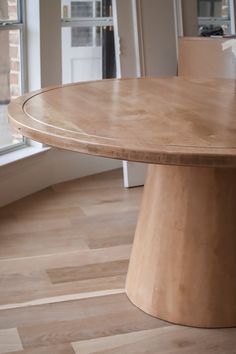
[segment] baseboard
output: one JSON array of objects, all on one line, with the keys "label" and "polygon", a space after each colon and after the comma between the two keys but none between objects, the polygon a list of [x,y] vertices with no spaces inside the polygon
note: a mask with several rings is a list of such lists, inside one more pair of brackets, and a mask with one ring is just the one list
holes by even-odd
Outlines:
[{"label": "baseboard", "polygon": [[25,159],[1,167],[0,172],[0,207],[6,205],[45,188],[54,184],[69,180],[86,176],[121,167],[122,165],[121,161],[92,156],[55,149],[50,149],[50,150],[38,155],[34,155]]}]

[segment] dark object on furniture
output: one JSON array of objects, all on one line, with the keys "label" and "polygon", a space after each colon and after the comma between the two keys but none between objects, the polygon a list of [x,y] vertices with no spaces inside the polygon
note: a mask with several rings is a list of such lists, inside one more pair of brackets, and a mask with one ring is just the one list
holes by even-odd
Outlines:
[{"label": "dark object on furniture", "polygon": [[200,36],[205,37],[218,36],[222,36],[224,35],[224,31],[223,31],[222,27],[207,27],[205,26],[200,29]]}]

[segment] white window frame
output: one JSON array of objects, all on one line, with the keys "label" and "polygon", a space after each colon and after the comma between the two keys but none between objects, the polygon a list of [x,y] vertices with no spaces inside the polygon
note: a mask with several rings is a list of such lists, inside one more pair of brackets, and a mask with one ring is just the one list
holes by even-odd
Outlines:
[{"label": "white window frame", "polygon": [[88,17],[71,17],[69,18],[62,18],[61,23],[63,28],[64,27],[89,27],[96,26],[100,27],[113,26],[113,17],[92,17],[94,18]]},{"label": "white window frame", "polygon": [[[26,34],[25,17],[25,0],[18,0],[17,4],[18,8],[17,10],[18,14],[18,20],[8,20],[0,21],[0,31],[19,30],[20,34],[20,60],[21,90],[21,94],[23,94],[27,91],[26,68],[26,37],[25,32]],[[5,154],[10,153],[19,149],[26,147],[28,143],[28,139],[22,136],[22,140],[20,143],[12,144],[6,147],[0,148],[0,156]]]}]

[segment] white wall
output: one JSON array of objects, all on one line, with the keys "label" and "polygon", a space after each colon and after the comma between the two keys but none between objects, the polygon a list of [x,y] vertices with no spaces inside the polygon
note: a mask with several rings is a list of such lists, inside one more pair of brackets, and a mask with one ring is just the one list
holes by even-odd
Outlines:
[{"label": "white wall", "polygon": [[135,36],[135,32],[136,30],[134,22],[133,4],[133,0],[113,0],[113,12],[114,18],[115,36],[116,54],[118,65],[118,69],[121,77],[137,77],[137,63],[136,59]]},{"label": "white wall", "polygon": [[61,4],[60,0],[55,0],[51,1],[45,0],[26,0],[26,20],[27,42],[27,79],[28,83],[27,88],[28,91],[33,91],[47,86],[61,84],[62,80],[62,70],[61,47]]},{"label": "white wall", "polygon": [[144,71],[143,75],[150,76],[169,76],[176,75],[177,71],[176,37],[175,28],[175,17],[173,0],[140,0],[140,31],[142,31],[142,40],[140,40],[142,54],[141,58],[144,58]]},{"label": "white wall", "polygon": [[69,152],[64,150],[51,149],[38,154],[18,161],[0,168],[0,207],[40,190],[57,183],[97,173],[116,168],[121,167],[121,162],[119,161],[102,158],[76,153]]},{"label": "white wall", "polygon": [[197,0],[182,0],[182,8],[183,28],[183,32],[184,36],[198,36],[198,21],[197,4]]}]

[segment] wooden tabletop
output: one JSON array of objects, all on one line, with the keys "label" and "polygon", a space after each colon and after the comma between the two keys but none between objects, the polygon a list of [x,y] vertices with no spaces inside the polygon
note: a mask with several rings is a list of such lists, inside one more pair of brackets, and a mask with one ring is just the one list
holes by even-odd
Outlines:
[{"label": "wooden tabletop", "polygon": [[168,164],[206,166],[231,167],[236,167],[236,105],[235,80],[213,79],[194,79],[177,77],[165,78],[117,79],[67,85],[45,89],[19,98],[11,103],[8,108],[11,124],[24,136],[37,140],[52,146],[94,155],[98,155],[113,158],[157,164]]}]

